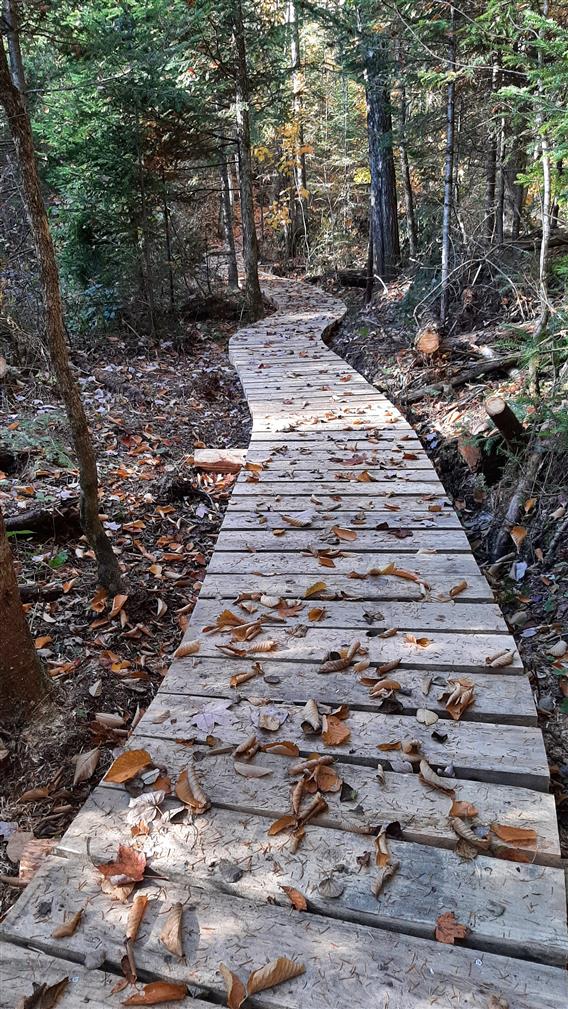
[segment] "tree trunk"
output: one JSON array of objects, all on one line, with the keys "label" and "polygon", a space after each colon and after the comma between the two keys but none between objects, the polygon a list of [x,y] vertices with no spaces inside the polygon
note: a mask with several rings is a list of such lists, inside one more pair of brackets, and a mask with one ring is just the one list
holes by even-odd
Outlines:
[{"label": "tree trunk", "polygon": [[147,297],[148,315],[151,337],[154,343],[157,339],[155,300],[149,241],[148,215],[144,171],[141,148],[139,119],[137,122],[137,153],[140,200],[140,216],[142,243],[144,293]]},{"label": "tree trunk", "polygon": [[[538,81],[539,111],[537,117],[537,124],[541,139],[541,161],[543,176],[541,217],[542,221],[542,230],[539,260],[539,291],[540,313],[534,337],[535,349],[530,364],[530,377],[533,393],[538,394],[539,384],[540,346],[546,334],[550,313],[548,290],[548,265],[551,228],[552,188],[552,173],[550,144],[546,130],[546,115],[544,109],[545,98],[542,78]],[[548,0],[543,0],[542,13],[545,19],[548,15]],[[539,67],[543,65],[543,51],[539,48],[538,57]],[[540,36],[544,36],[544,28]]]},{"label": "tree trunk", "polygon": [[[492,243],[495,235],[496,211],[497,157],[498,148],[497,133],[494,123],[490,121],[487,149],[485,195],[485,206],[483,232],[487,242]],[[498,65],[494,62],[491,78],[491,83],[489,99],[493,106],[494,94],[498,86]]]},{"label": "tree trunk", "polygon": [[0,717],[5,717],[13,714],[15,706],[22,703],[28,706],[41,699],[48,689],[48,681],[44,673],[36,651],[20,598],[11,550],[6,535],[3,516],[0,509],[0,611],[2,615],[2,647],[0,651]]},{"label": "tree trunk", "polygon": [[56,258],[37,170],[32,131],[23,97],[12,81],[4,48],[0,41],[0,102],[4,108],[16,152],[23,185],[23,197],[34,243],[38,266],[44,307],[46,335],[52,364],[69,421],[73,442],[79,465],[81,494],[81,518],[83,529],[97,557],[99,579],[111,592],[117,592],[121,585],[119,565],[99,518],[98,479],[95,454],[78,383],[70,363],[64,323],[62,302]]},{"label": "tree trunk", "polygon": [[17,4],[16,0],[3,0],[2,13],[5,28],[11,77],[15,87],[24,95],[25,89],[25,75],[19,38],[19,20]]},{"label": "tree trunk", "polygon": [[175,305],[173,268],[170,225],[170,213],[168,203],[164,170],[162,167],[162,192],[163,206],[164,228],[164,233],[166,249],[170,308],[173,312]]},{"label": "tree trunk", "polygon": [[400,171],[403,189],[405,205],[407,234],[409,246],[409,255],[412,260],[416,257],[418,249],[418,240],[410,168],[406,143],[407,100],[404,84],[401,84],[400,93],[399,122],[399,155]]},{"label": "tree trunk", "polygon": [[504,166],[506,142],[506,119],[502,115],[499,126],[497,153],[497,170],[495,204],[495,225],[494,240],[496,245],[501,245],[504,240],[504,213],[505,191]]},{"label": "tree trunk", "polygon": [[298,124],[298,145],[299,151],[295,157],[295,164],[293,168],[294,192],[293,200],[291,254],[296,254],[299,237],[303,237],[306,253],[308,252],[308,211],[306,155],[304,150],[303,109],[303,81],[301,67],[300,40],[297,0],[288,0],[288,21],[290,28],[290,49],[292,80],[292,111],[294,122]]},{"label": "tree trunk", "polygon": [[220,168],[221,186],[221,209],[224,241],[226,246],[227,252],[228,282],[229,287],[236,289],[238,288],[238,273],[235,244],[233,226],[233,217],[230,188],[228,169],[226,161],[222,155]]},{"label": "tree trunk", "polygon": [[442,229],[441,276],[440,319],[442,326],[447,322],[449,299],[450,247],[450,230],[453,201],[454,171],[455,100],[456,88],[454,75],[456,56],[455,21],[455,11],[452,6],[452,24],[448,55],[448,69],[451,75],[448,85],[446,115],[446,131],[443,214]]},{"label": "tree trunk", "polygon": [[490,396],[485,403],[485,408],[488,415],[493,421],[495,425],[513,451],[517,451],[525,444],[527,435],[525,429],[508,403],[500,396]]},{"label": "tree trunk", "polygon": [[255,227],[249,103],[249,87],[244,29],[242,15],[241,0],[233,0],[232,11],[234,41],[236,54],[236,113],[241,214],[244,270],[244,298],[248,316],[254,320],[261,318],[264,313],[258,274],[258,247]]},{"label": "tree trunk", "polygon": [[374,255],[373,240],[372,219],[370,214],[369,217],[369,231],[367,257],[366,272],[365,297],[365,304],[369,304],[372,300],[374,281]]}]

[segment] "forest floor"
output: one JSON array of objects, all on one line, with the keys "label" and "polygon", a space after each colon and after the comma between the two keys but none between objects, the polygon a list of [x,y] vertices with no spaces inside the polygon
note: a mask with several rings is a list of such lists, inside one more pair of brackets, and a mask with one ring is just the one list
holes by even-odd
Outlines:
[{"label": "forest floor", "polygon": [[[111,763],[113,755],[155,694],[189,618],[220,526],[234,477],[199,474],[190,463],[195,447],[247,447],[251,420],[235,371],[228,361],[228,339],[238,324],[214,321],[193,326],[182,351],[163,343],[158,351],[142,354],[117,336],[74,355],[97,447],[106,518],[104,523],[125,571],[125,597],[110,598],[97,589],[96,566],[73,516],[78,487],[62,410],[46,371],[8,379],[2,404],[2,451],[0,499],[5,516],[47,508],[56,524],[40,536],[23,533],[10,537],[20,580],[31,596],[26,608],[35,642],[53,683],[53,693],[24,732],[7,723],[0,724],[0,756],[3,784],[0,808],[0,875],[17,876],[19,855],[26,839],[59,837]],[[92,753],[93,773],[74,784],[77,754]],[[0,886],[0,914],[19,896],[17,887]]]},{"label": "forest floor", "polygon": [[[568,635],[568,537],[562,527],[568,514],[567,445],[556,452],[551,465],[544,465],[521,526],[527,530],[524,540],[497,565],[491,564],[487,546],[519,478],[518,465],[499,445],[500,440],[483,407],[487,396],[499,393],[511,401],[522,401],[523,373],[512,369],[488,375],[453,389],[448,386],[449,379],[479,361],[478,344],[502,352],[503,324],[477,324],[477,330],[451,338],[448,349],[430,360],[412,349],[416,329],[403,305],[409,283],[402,281],[388,285],[388,291],[365,308],[362,291],[335,286],[329,289],[349,304],[348,314],[329,345],[399,406],[419,435],[459,513],[477,561],[490,582],[514,636],[531,681],[550,767],[553,792],[556,798],[563,856],[568,859],[568,652],[558,659],[548,650]],[[407,399],[419,390],[432,392],[412,404]],[[562,535],[550,557],[550,546],[560,531]],[[434,392],[435,384],[447,386],[441,395]]]}]

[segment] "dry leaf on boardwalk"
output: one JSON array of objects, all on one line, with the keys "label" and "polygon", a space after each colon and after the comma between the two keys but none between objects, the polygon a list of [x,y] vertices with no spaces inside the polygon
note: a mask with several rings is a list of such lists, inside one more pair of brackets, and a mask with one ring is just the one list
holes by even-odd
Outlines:
[{"label": "dry leaf on boardwalk", "polygon": [[85,753],[77,755],[75,765],[75,771],[73,781],[74,786],[88,780],[94,772],[97,766],[100,756],[100,751],[98,747]]},{"label": "dry leaf on boardwalk", "polygon": [[227,1003],[228,1009],[240,1009],[240,1007],[247,997],[245,986],[238,976],[223,963],[220,963],[219,970],[223,977],[227,991]]},{"label": "dry leaf on boardwalk", "polygon": [[485,664],[493,668],[501,668],[510,665],[514,662],[515,657],[514,653],[508,650],[503,650],[485,658]]},{"label": "dry leaf on boardwalk", "polygon": [[140,926],[144,916],[148,902],[148,896],[140,894],[135,897],[128,916],[125,937],[126,941],[134,942],[136,940]]},{"label": "dry leaf on boardwalk", "polygon": [[333,534],[339,539],[345,541],[351,542],[355,541],[358,537],[357,531],[352,530],[343,528],[339,526],[333,526],[330,531]]},{"label": "dry leaf on boardwalk", "polygon": [[300,911],[307,911],[307,902],[305,896],[298,890],[289,886],[281,885],[280,889],[285,893],[294,909]]},{"label": "dry leaf on boardwalk", "polygon": [[244,762],[234,761],[234,770],[240,775],[246,778],[252,779],[256,778],[256,779],[268,776],[272,774],[272,769],[264,766]]},{"label": "dry leaf on boardwalk", "polygon": [[392,861],[389,863],[384,865],[373,881],[371,889],[375,897],[379,897],[380,894],[389,880],[396,874],[400,867],[400,861]]},{"label": "dry leaf on boardwalk", "polygon": [[326,609],[323,607],[315,607],[310,609],[308,613],[308,619],[312,622],[318,622],[322,620],[326,615]]},{"label": "dry leaf on boardwalk", "polygon": [[194,640],[189,642],[181,644],[174,653],[173,658],[178,659],[183,658],[198,653],[200,648],[200,640]]},{"label": "dry leaf on boardwalk", "polygon": [[265,743],[262,746],[263,751],[277,754],[285,756],[290,756],[295,757],[299,756],[299,749],[297,745],[290,741],[277,741]]},{"label": "dry leaf on boardwalk", "polygon": [[332,715],[328,715],[323,717],[323,729],[321,737],[327,745],[337,746],[345,744],[351,738],[351,731],[340,718]]},{"label": "dry leaf on boardwalk", "polygon": [[418,646],[418,647],[425,648],[429,646],[433,640],[426,637],[421,637],[417,638],[414,634],[407,633],[404,639],[406,643]]},{"label": "dry leaf on boardwalk", "polygon": [[247,981],[247,994],[251,995],[286,982],[304,973],[305,969],[304,965],[296,961],[292,961],[286,957],[279,957],[263,967],[259,968],[252,972]]},{"label": "dry leaf on boardwalk", "polygon": [[316,701],[310,698],[306,703],[301,713],[301,728],[305,735],[311,735],[319,733],[322,727],[322,719],[320,715]]},{"label": "dry leaf on boardwalk", "polygon": [[129,750],[122,754],[115,760],[106,774],[103,780],[121,784],[135,777],[143,768],[147,767],[153,763],[151,756],[146,750],[140,749]]},{"label": "dry leaf on boardwalk", "polygon": [[454,598],[460,594],[468,588],[468,583],[466,580],[462,580],[459,582],[450,589],[448,594],[450,598]]},{"label": "dry leaf on boardwalk", "polygon": [[452,912],[444,912],[438,918],[436,922],[435,939],[440,942],[453,945],[456,939],[461,939],[466,938],[470,931],[468,927],[459,923]]},{"label": "dry leaf on boardwalk", "polygon": [[55,1009],[60,998],[67,988],[69,981],[69,977],[65,977],[51,985],[48,985],[44,982],[34,988],[33,992],[28,996],[23,996],[18,1002],[14,1009]]},{"label": "dry leaf on boardwalk", "polygon": [[194,767],[189,765],[186,769],[182,770],[179,775],[176,783],[175,790],[177,797],[195,813],[198,814],[204,813],[210,806],[210,802],[201,786]]},{"label": "dry leaf on boardwalk", "polygon": [[471,819],[478,815],[478,810],[474,805],[466,801],[454,799],[451,806],[449,815],[453,817],[458,817],[464,819]]},{"label": "dry leaf on boardwalk", "polygon": [[468,707],[474,703],[475,697],[475,688],[473,682],[466,678],[448,679],[448,688],[441,694],[439,699],[445,703],[446,709],[454,720],[459,720]]},{"label": "dry leaf on boardwalk", "polygon": [[179,901],[173,905],[166,918],[159,936],[161,942],[166,948],[170,952],[174,955],[181,958],[183,956],[182,929],[183,906]]},{"label": "dry leaf on boardwalk", "polygon": [[537,834],[535,830],[530,828],[519,828],[493,822],[491,826],[492,831],[502,840],[507,843],[523,846],[532,846],[536,845],[537,839]]},{"label": "dry leaf on boardwalk", "polygon": [[117,858],[112,862],[96,865],[97,869],[113,887],[122,887],[143,880],[146,863],[146,856],[141,852],[129,846],[120,844],[118,848]]},{"label": "dry leaf on boardwalk", "polygon": [[433,770],[425,759],[420,760],[420,768],[419,779],[426,784],[453,797],[455,796],[455,791],[448,781],[440,776]]},{"label": "dry leaf on boardwalk", "polygon": [[322,581],[317,581],[310,586],[304,593],[304,598],[308,599],[318,595],[327,590],[327,585],[326,583]]},{"label": "dry leaf on boardwalk", "polygon": [[129,996],[122,1004],[126,1006],[152,1006],[172,1001],[180,1001],[186,998],[187,994],[187,986],[183,983],[160,981],[156,981],[145,985],[142,990]]},{"label": "dry leaf on boardwalk", "polygon": [[76,930],[80,922],[83,915],[84,909],[82,908],[74,914],[60,925],[58,926],[52,931],[51,936],[58,939],[72,936]]},{"label": "dry leaf on boardwalk", "polygon": [[449,816],[449,822],[450,826],[459,837],[475,848],[480,851],[486,851],[490,846],[490,836],[481,836],[477,833],[466,823],[460,817],[454,816]]}]

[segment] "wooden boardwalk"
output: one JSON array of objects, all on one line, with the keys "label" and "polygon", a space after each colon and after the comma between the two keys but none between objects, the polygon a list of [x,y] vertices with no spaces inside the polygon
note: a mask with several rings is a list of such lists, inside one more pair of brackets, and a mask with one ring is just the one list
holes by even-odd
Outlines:
[{"label": "wooden boardwalk", "polygon": [[[241,472],[185,639],[187,655],[175,660],[158,695],[135,729],[127,746],[146,751],[146,781],[102,782],[0,927],[3,946],[0,1006],[10,1009],[37,984],[70,978],[57,1007],[119,1006],[135,989],[112,992],[123,974],[128,917],[135,893],[151,898],[133,948],[139,986],[160,979],[188,984],[186,1006],[225,1002],[222,962],[242,978],[278,957],[290,957],[306,968],[300,976],[254,995],[256,1009],[332,1009],[335,1005],[374,1009],[567,1009],[565,888],[548,767],[529,684],[511,637],[447,497],[414,432],[394,406],[326,347],[320,338],[343,315],[344,305],[311,287],[287,280],[264,278],[277,312],[233,337],[231,351],[255,421],[246,469]],[[147,859],[145,879],[129,897],[129,886],[104,894],[98,864],[115,859],[120,844],[137,848]],[[465,928],[454,946],[435,939],[452,917]],[[52,932],[80,909],[83,917],[72,935],[57,939]],[[162,933],[182,914],[181,951]],[[211,805],[203,812],[191,812],[204,801],[195,793],[195,775]]]}]

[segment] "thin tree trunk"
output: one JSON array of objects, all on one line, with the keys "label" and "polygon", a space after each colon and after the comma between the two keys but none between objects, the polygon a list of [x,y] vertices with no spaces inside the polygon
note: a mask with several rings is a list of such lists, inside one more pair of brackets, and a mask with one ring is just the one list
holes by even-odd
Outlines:
[{"label": "thin tree trunk", "polygon": [[144,292],[147,298],[148,312],[148,320],[150,324],[150,330],[152,341],[156,343],[157,337],[155,303],[155,298],[151,262],[148,231],[149,231],[145,181],[140,139],[140,131],[139,120],[137,120],[137,150],[140,202],[140,218],[142,238],[142,251],[144,267]]},{"label": "thin tree trunk", "polygon": [[292,218],[292,247],[291,254],[295,255],[298,238],[302,234],[306,250],[308,253],[308,211],[306,155],[304,149],[303,108],[303,82],[301,68],[300,37],[297,0],[288,0],[288,21],[290,28],[290,49],[292,80],[292,107],[293,119],[298,125],[298,144],[299,152],[296,156],[293,169],[294,187],[294,204]]},{"label": "thin tree trunk", "polygon": [[[497,167],[497,154],[498,150],[497,135],[494,124],[490,122],[487,148],[486,171],[485,202],[484,223],[483,230],[485,239],[489,243],[493,242],[495,231],[495,214]],[[493,66],[489,99],[493,105],[493,97],[498,85],[498,69],[496,61]]]},{"label": "thin tree trunk", "polygon": [[388,84],[387,41],[369,30],[368,26],[363,24],[359,18],[362,41],[366,88],[368,145],[371,180],[371,209],[373,229],[375,271],[381,278],[391,277],[400,259],[400,249],[397,206],[396,181],[392,141],[392,122],[390,92]]},{"label": "thin tree trunk", "polygon": [[[550,315],[548,288],[548,266],[551,229],[552,184],[551,151],[548,136],[545,128],[546,120],[544,109],[544,90],[541,77],[538,82],[539,110],[537,117],[537,124],[541,138],[541,162],[543,175],[542,204],[541,216],[542,220],[542,231],[539,261],[539,291],[540,313],[534,337],[535,349],[530,365],[530,379],[533,392],[538,395],[539,386],[540,346],[545,336]],[[543,0],[542,11],[543,17],[548,17],[548,0]],[[538,62],[541,69],[543,64],[543,51],[539,49]]]},{"label": "thin tree trunk", "polygon": [[19,20],[18,9],[16,0],[3,0],[2,13],[5,28],[11,77],[14,85],[23,95],[25,91],[25,75],[19,37]]},{"label": "thin tree trunk", "polygon": [[21,94],[12,81],[4,47],[0,41],[0,102],[4,108],[17,155],[23,185],[24,201],[34,243],[39,271],[44,308],[46,333],[51,360],[70,425],[74,447],[78,459],[81,493],[81,518],[83,529],[96,554],[99,578],[102,584],[116,593],[121,585],[120,569],[99,517],[98,478],[95,454],[78,383],[70,363],[64,323],[62,302],[56,258],[36,165],[33,137],[26,107]]},{"label": "thin tree trunk", "polygon": [[455,70],[456,52],[455,25],[455,11],[452,6],[452,24],[448,55],[448,68],[452,76],[449,81],[447,93],[444,192],[442,231],[440,317],[441,324],[445,325],[447,319],[449,303],[450,245],[450,230],[453,201],[454,169],[455,104],[456,87],[453,75]]},{"label": "thin tree trunk", "polygon": [[[407,109],[407,100],[404,82],[401,79],[400,90],[399,121],[399,154],[400,172],[404,196],[406,216],[406,224],[410,258],[415,259],[418,249],[418,238],[410,169],[406,139]],[[399,46],[399,64],[402,70],[402,56]]]},{"label": "thin tree trunk", "polygon": [[244,29],[241,5],[241,0],[233,0],[232,11],[234,38],[236,54],[236,115],[238,147],[242,237],[243,245],[244,277],[243,293],[248,316],[253,320],[261,318],[264,313],[258,274],[258,247],[254,215],[254,204],[249,101],[249,87]]},{"label": "thin tree trunk", "polygon": [[38,657],[22,605],[19,593],[13,559],[5,529],[3,515],[0,509],[0,612],[2,616],[2,647],[0,651],[0,716],[5,717],[15,713],[14,708],[18,703],[28,705],[41,699],[48,689],[48,682]]},{"label": "thin tree trunk", "polygon": [[175,307],[174,286],[171,239],[170,228],[170,213],[167,198],[167,194],[164,171],[162,167],[162,193],[163,201],[164,231],[166,248],[169,291],[170,309],[173,311]]},{"label": "thin tree trunk", "polygon": [[373,231],[372,218],[370,213],[369,215],[369,232],[367,258],[366,273],[365,300],[365,304],[371,303],[374,284],[374,252]]},{"label": "thin tree trunk", "polygon": [[495,225],[494,240],[497,245],[502,245],[504,238],[504,218],[505,186],[504,169],[506,142],[506,118],[502,115],[499,127],[497,154],[497,170],[495,204]]},{"label": "thin tree trunk", "polygon": [[222,158],[220,167],[221,187],[221,209],[224,241],[227,249],[228,283],[229,287],[234,288],[238,288],[238,273],[235,244],[233,226],[233,218],[230,189],[228,170],[226,160]]}]

